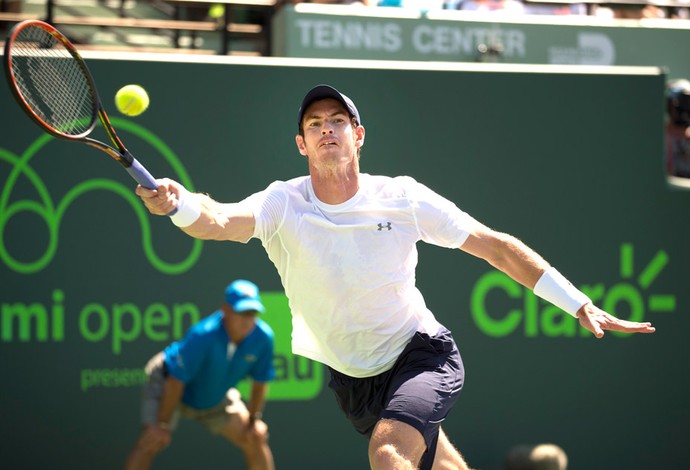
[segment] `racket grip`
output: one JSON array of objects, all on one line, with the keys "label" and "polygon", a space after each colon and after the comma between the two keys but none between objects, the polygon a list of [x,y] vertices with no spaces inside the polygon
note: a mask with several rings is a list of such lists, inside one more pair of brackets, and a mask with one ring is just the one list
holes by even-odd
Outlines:
[{"label": "racket grip", "polygon": [[[132,157],[131,165],[125,168],[130,175],[135,180],[143,187],[150,189],[156,189],[158,185],[153,177],[149,172],[139,161]],[[177,207],[169,213],[165,215],[169,216],[173,216],[177,211]]]},{"label": "racket grip", "polygon": [[158,185],[153,177],[144,166],[140,164],[137,160],[133,158],[130,166],[126,168],[126,171],[142,186],[148,189],[156,189]]}]

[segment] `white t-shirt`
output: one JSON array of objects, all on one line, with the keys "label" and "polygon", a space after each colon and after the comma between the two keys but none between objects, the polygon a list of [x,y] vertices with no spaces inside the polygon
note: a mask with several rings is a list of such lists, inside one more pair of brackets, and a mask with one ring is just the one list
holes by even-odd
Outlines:
[{"label": "white t-shirt", "polygon": [[266,189],[242,201],[255,215],[256,225],[253,237],[260,240],[279,273],[292,311],[292,352],[327,365],[344,374],[355,377],[370,377],[390,369],[416,330],[434,335],[440,326],[425,304],[423,297],[415,285],[415,270],[418,258],[416,244],[419,240],[443,247],[459,248],[467,238],[475,221],[451,202],[409,177],[391,177],[360,174],[359,191],[350,200],[338,205],[326,204],[316,199],[309,176],[271,183]]}]

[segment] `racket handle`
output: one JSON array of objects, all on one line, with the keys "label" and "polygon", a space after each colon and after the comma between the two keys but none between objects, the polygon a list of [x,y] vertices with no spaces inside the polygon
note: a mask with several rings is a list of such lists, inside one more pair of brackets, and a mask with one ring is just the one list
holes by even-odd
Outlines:
[{"label": "racket handle", "polygon": [[140,185],[148,189],[156,189],[158,185],[153,177],[144,166],[139,163],[136,159],[132,158],[131,165],[125,169]]},{"label": "racket handle", "polygon": [[[140,162],[133,157],[132,156],[131,165],[125,168],[130,175],[134,179],[143,187],[150,189],[156,189],[158,185],[153,177],[149,172]],[[177,211],[177,207],[169,213],[165,215],[169,216],[173,216]]]}]

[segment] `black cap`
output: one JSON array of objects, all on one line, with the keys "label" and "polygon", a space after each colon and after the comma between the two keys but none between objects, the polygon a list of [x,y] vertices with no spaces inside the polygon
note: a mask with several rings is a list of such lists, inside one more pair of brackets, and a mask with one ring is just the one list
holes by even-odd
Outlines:
[{"label": "black cap", "polygon": [[348,111],[351,117],[356,118],[358,124],[361,124],[361,119],[358,111],[355,105],[351,99],[334,88],[326,84],[322,84],[314,87],[306,94],[299,109],[298,118],[298,127],[300,127],[303,119],[304,113],[309,106],[315,101],[330,98],[336,99],[343,104]]}]

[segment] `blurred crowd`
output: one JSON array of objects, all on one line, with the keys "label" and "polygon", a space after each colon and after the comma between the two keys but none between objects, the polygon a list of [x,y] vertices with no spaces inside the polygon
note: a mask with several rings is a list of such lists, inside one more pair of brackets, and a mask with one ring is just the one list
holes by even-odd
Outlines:
[{"label": "blurred crowd", "polygon": [[425,10],[438,9],[490,12],[499,12],[510,14],[587,15],[606,18],[621,19],[640,19],[644,18],[665,19],[690,19],[690,2],[682,0],[675,1],[671,0],[663,2],[663,6],[658,6],[658,2],[642,0],[631,0],[627,4],[622,0],[610,3],[605,0],[598,1],[592,0],[562,0],[562,4],[551,0],[540,2],[540,0],[284,0],[285,3],[307,3],[353,5],[376,7],[401,7],[416,8]]}]

